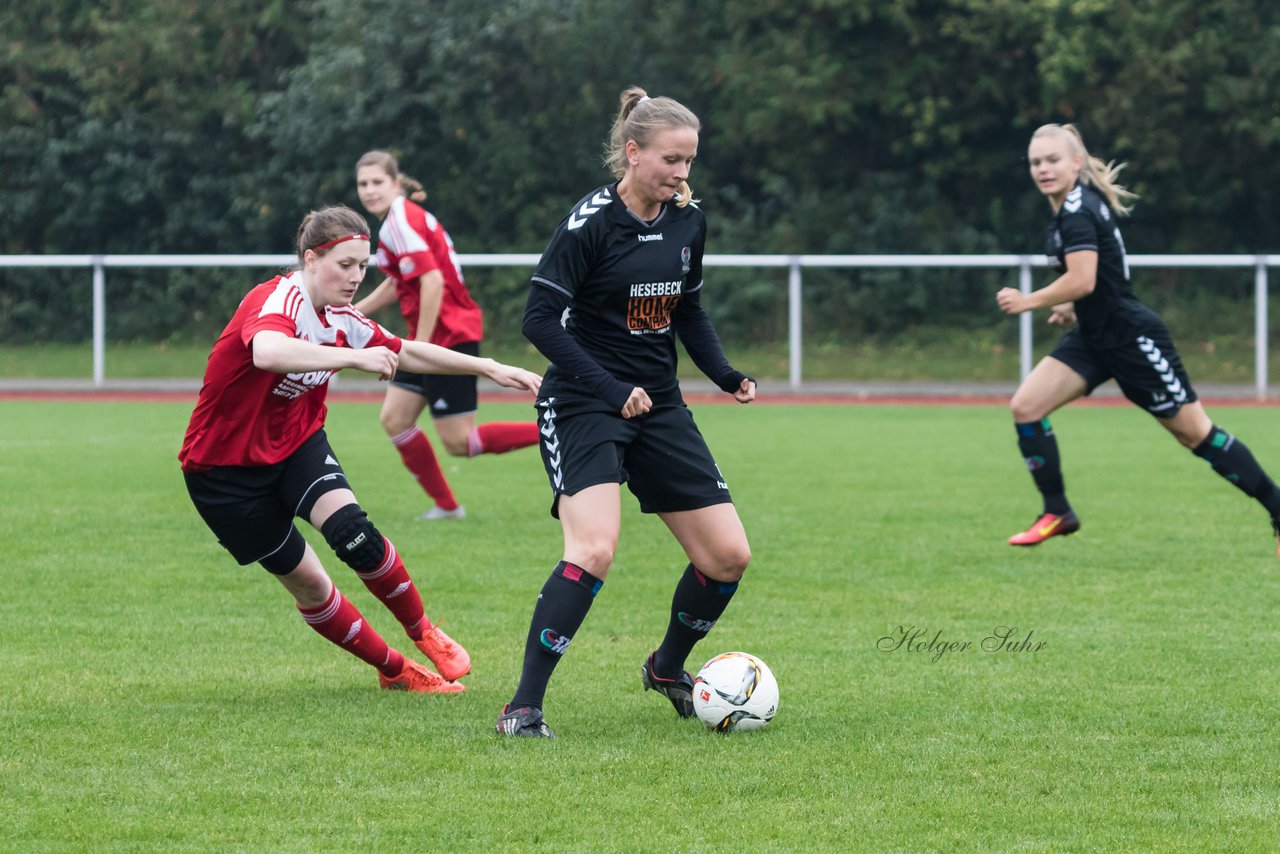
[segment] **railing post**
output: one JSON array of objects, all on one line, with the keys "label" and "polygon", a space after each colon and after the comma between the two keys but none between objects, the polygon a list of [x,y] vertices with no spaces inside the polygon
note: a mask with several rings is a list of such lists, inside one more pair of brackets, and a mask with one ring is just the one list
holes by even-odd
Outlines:
[{"label": "railing post", "polygon": [[[1032,370],[1033,346],[1032,312],[1024,312],[1019,317],[1019,354],[1020,380],[1024,380]],[[1031,265],[1031,257],[1023,254],[1019,259],[1019,289],[1023,295],[1030,294],[1032,290]]]},{"label": "railing post", "polygon": [[800,260],[798,256],[792,256],[789,260],[788,295],[789,368],[789,383],[792,391],[799,391],[802,384],[802,279]]},{"label": "railing post", "polygon": [[92,255],[93,271],[92,289],[93,383],[95,388],[103,388],[105,379],[105,267],[102,255]]},{"label": "railing post", "polygon": [[1265,400],[1267,396],[1268,378],[1268,342],[1269,334],[1268,311],[1268,276],[1265,256],[1258,256],[1255,265],[1255,384],[1256,396],[1259,401]]}]

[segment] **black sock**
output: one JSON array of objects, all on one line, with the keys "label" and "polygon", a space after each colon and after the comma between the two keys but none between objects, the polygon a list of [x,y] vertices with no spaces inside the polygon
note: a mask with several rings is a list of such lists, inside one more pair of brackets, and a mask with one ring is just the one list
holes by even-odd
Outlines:
[{"label": "black sock", "polygon": [[1018,437],[1018,445],[1037,488],[1043,497],[1045,513],[1064,515],[1072,510],[1066,498],[1057,442],[1048,418],[1035,422],[1015,424]]},{"label": "black sock", "polygon": [[1280,518],[1280,492],[1272,480],[1261,467],[1245,444],[1215,424],[1208,437],[1193,450],[1194,454],[1208,461],[1217,473],[1263,505],[1274,518]]},{"label": "black sock", "polygon": [[704,576],[691,562],[676,587],[672,602],[669,625],[665,636],[654,657],[654,672],[666,678],[675,678],[684,668],[685,661],[695,644],[709,632],[724,611],[738,586],[737,582],[720,582]]},{"label": "black sock", "polygon": [[521,679],[509,706],[513,709],[523,707],[541,708],[548,681],[561,657],[585,618],[603,582],[575,565],[561,560],[555,567],[543,587],[535,606],[527,639]]}]

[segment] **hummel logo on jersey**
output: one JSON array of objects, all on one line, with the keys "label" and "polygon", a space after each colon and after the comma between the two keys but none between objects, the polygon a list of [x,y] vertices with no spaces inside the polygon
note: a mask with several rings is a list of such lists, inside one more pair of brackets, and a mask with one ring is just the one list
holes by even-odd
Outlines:
[{"label": "hummel logo on jersey", "polygon": [[1071,213],[1079,210],[1082,204],[1082,189],[1077,185],[1067,196],[1063,206],[1066,212]]},{"label": "hummel logo on jersey", "polygon": [[567,224],[568,230],[576,230],[586,223],[587,219],[613,201],[607,189],[598,192],[585,202],[575,211],[570,213]]},{"label": "hummel logo on jersey", "polygon": [[647,235],[643,234],[638,235],[638,241],[640,242],[663,241],[663,233],[661,233]]}]

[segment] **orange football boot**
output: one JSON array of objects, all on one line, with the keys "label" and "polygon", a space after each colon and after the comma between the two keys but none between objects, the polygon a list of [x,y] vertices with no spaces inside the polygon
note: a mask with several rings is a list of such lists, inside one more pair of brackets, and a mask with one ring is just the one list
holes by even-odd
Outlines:
[{"label": "orange football boot", "polygon": [[427,693],[453,694],[462,693],[465,689],[464,685],[446,679],[417,662],[405,657],[402,671],[394,677],[389,678],[379,673],[379,681],[383,689]]},{"label": "orange football boot", "polygon": [[441,630],[438,625],[433,625],[423,633],[422,639],[414,641],[415,646],[428,657],[441,676],[450,681],[455,680],[470,672],[471,662],[469,655],[465,649]]},{"label": "orange football boot", "polygon": [[1039,517],[1030,528],[1009,538],[1009,544],[1017,546],[1034,546],[1054,536],[1065,536],[1077,532],[1080,528],[1080,521],[1074,512],[1070,511],[1062,515],[1046,513]]}]

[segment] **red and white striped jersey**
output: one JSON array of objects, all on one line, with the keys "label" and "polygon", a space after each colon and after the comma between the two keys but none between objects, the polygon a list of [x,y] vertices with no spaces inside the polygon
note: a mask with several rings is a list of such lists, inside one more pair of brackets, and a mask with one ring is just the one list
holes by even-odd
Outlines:
[{"label": "red and white striped jersey", "polygon": [[465,342],[480,342],[483,334],[482,311],[469,295],[451,238],[437,219],[417,204],[400,196],[393,201],[380,228],[376,264],[380,270],[395,281],[401,312],[408,326],[410,337],[416,338],[420,303],[419,277],[433,270],[439,270],[444,280],[442,299],[436,323],[427,340],[444,348]]},{"label": "red and white striped jersey", "polygon": [[278,276],[250,290],[212,348],[198,399],[179,456],[184,471],[203,471],[215,466],[262,466],[282,462],[324,425],[328,381],[336,371],[326,370],[282,374],[255,367],[250,342],[259,331],[274,330],[297,339],[326,346],[358,349],[383,345],[398,353],[403,341],[350,306],[328,306],[318,313],[305,289],[300,271],[285,277]]}]

